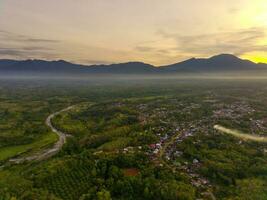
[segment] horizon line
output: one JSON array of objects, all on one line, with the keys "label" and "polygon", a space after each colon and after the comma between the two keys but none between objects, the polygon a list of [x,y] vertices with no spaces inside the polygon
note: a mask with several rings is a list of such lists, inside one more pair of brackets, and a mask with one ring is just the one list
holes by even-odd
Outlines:
[{"label": "horizon line", "polygon": [[84,64],[78,63],[74,61],[71,61],[63,59],[56,59],[52,60],[46,59],[33,58],[25,59],[12,59],[0,58],[0,61],[6,60],[13,61],[21,62],[26,61],[37,61],[54,62],[65,62],[71,64],[83,66],[102,66],[102,65],[106,66],[119,64],[136,63],[141,63],[149,65],[153,67],[158,68],[173,65],[177,64],[194,59],[206,59],[206,60],[210,59],[214,57],[225,55],[232,56],[244,61],[248,61],[253,63],[256,64],[266,64],[267,66],[267,63],[261,62],[255,62],[251,60],[247,59],[243,59],[233,54],[227,53],[220,53],[222,54],[217,54],[212,56],[206,57],[193,57],[177,62],[169,64],[161,65],[155,65],[141,61],[131,61],[119,62],[109,63],[104,61],[103,63],[95,64]]}]

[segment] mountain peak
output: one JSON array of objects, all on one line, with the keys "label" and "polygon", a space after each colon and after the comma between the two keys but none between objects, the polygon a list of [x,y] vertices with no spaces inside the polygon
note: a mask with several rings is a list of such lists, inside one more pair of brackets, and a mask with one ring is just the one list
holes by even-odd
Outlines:
[{"label": "mountain peak", "polygon": [[236,56],[232,54],[218,54],[220,55],[216,55],[208,59],[211,60],[219,60],[228,61],[239,60],[243,60],[241,59]]},{"label": "mountain peak", "polygon": [[178,63],[172,65],[166,66],[164,67],[171,71],[197,71],[202,72],[207,71],[205,72],[218,71],[237,71],[255,69],[258,65],[250,61],[241,59],[234,55],[230,54],[220,54],[206,59],[204,58],[192,58],[188,60]]}]

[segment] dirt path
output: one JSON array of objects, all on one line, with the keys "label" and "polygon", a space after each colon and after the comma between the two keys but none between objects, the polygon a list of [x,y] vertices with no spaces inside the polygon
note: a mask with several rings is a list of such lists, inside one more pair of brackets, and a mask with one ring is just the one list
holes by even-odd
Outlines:
[{"label": "dirt path", "polygon": [[54,146],[48,149],[46,149],[34,155],[26,157],[20,158],[14,158],[9,160],[9,162],[13,163],[18,164],[28,161],[40,161],[48,158],[58,153],[63,146],[66,141],[67,134],[60,131],[55,128],[52,124],[52,120],[55,116],[61,114],[59,113],[65,112],[73,108],[75,106],[70,106],[60,111],[54,113],[48,116],[45,122],[46,124],[53,132],[57,134],[59,138],[57,142],[54,145]]},{"label": "dirt path", "polygon": [[226,128],[222,126],[218,125],[215,125],[214,128],[215,129],[219,131],[233,136],[244,140],[248,140],[252,141],[261,142],[267,143],[267,137],[260,136],[256,135],[249,134],[245,134],[237,130]]},{"label": "dirt path", "polygon": [[167,162],[165,161],[164,157],[169,146],[173,145],[175,142],[175,141],[180,134],[181,133],[177,133],[170,138],[169,139],[167,142],[165,142],[161,149],[160,148],[158,159],[159,157],[159,161],[164,164],[166,165],[164,166],[166,166],[173,171],[175,171],[175,167],[171,165]]}]

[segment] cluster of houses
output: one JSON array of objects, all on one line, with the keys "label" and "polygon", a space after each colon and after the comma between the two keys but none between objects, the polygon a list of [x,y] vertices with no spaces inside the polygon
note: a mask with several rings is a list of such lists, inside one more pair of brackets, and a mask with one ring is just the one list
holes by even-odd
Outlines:
[{"label": "cluster of houses", "polygon": [[[182,142],[187,138],[194,136],[196,133],[201,132],[208,134],[208,129],[212,126],[213,120],[223,118],[227,118],[231,119],[236,120],[242,117],[248,116],[256,111],[248,104],[244,102],[238,102],[231,104],[220,104],[216,101],[210,101],[210,103],[216,103],[215,108],[212,116],[205,116],[201,119],[193,122],[185,122],[185,124],[179,124],[179,128],[175,128],[178,122],[174,122],[172,117],[177,111],[164,108],[156,108],[150,112],[143,112],[143,120],[155,121],[159,122],[159,126],[153,127],[153,132],[157,133],[160,138],[158,142],[149,145],[149,154],[154,162],[161,155],[162,157],[162,152],[164,153],[163,158],[167,161],[171,162],[176,168],[181,170],[187,174],[190,179],[192,185],[198,188],[208,188],[212,187],[208,180],[197,173],[197,169],[203,165],[199,159],[195,158],[189,162],[183,162],[183,159],[178,159],[183,156],[183,150],[177,149],[177,145]],[[262,120],[255,120],[250,117],[251,126],[255,130],[267,130],[264,124],[267,124],[267,118]],[[185,106],[181,109],[179,111],[184,113],[191,112],[195,108],[199,108],[200,104],[193,104],[193,103],[189,106]],[[171,140],[173,140],[174,134],[180,133],[174,140],[171,144],[165,145]],[[147,105],[140,105],[139,108],[144,111],[148,108]],[[267,149],[264,149],[264,153],[267,153]],[[194,144],[199,143],[198,139]],[[161,149],[164,148],[164,151]]]},{"label": "cluster of houses", "polygon": [[184,166],[184,169],[189,177],[190,177],[191,183],[193,185],[198,188],[203,187],[211,187],[211,185],[210,185],[208,180],[205,178],[200,176],[199,174],[195,173],[196,169],[197,169],[202,166],[201,165],[200,161],[198,159],[194,159],[191,165],[189,166]]},{"label": "cluster of houses", "polygon": [[266,134],[267,130],[266,123],[267,125],[267,118],[266,118],[259,120],[255,120],[251,118],[248,120],[250,120],[251,126],[251,132],[254,134]]},{"label": "cluster of houses", "polygon": [[[226,118],[234,120],[238,120],[243,117],[246,116],[248,116],[255,112],[255,109],[254,109],[249,105],[244,102],[237,102],[235,103],[230,105],[220,104],[219,107],[221,108],[213,112],[213,118],[218,119],[222,118]],[[248,123],[250,124],[248,124],[250,128],[250,133],[257,134],[263,134],[267,132],[267,128],[266,126],[267,122],[267,118],[261,119],[254,119],[250,117]]]},{"label": "cluster of houses", "polygon": [[236,103],[228,105],[229,104],[223,104],[219,105],[220,109],[214,111],[213,113],[213,117],[217,118],[228,117],[226,118],[236,119],[241,117],[245,115],[251,114],[252,113],[256,111],[250,106],[244,102],[236,102]]},{"label": "cluster of houses", "polygon": [[[160,151],[164,143],[168,140],[170,136],[168,134],[164,134],[166,135],[160,137],[160,139],[158,143],[154,143],[149,145],[150,151],[150,152],[152,155],[152,157],[156,158],[156,157]],[[159,136],[162,134],[158,134]]]},{"label": "cluster of houses", "polygon": [[129,146],[130,147],[125,147],[122,151],[122,153],[126,154],[129,153],[134,153],[142,150],[143,149],[142,146],[135,147]]}]

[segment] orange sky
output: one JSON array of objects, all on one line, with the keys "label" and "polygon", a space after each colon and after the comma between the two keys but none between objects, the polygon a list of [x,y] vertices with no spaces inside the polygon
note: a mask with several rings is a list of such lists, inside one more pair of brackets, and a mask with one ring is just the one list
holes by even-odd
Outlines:
[{"label": "orange sky", "polygon": [[131,61],[141,61],[157,65],[161,65],[173,63],[193,57],[209,57],[216,54],[229,53],[258,62],[267,62],[267,38],[266,34],[267,26],[267,0],[203,0],[199,1],[193,0],[111,0],[31,0],[0,0],[0,58],[8,58],[23,59],[32,58],[53,60],[62,59],[79,63],[91,64],[100,63],[113,63]]}]

